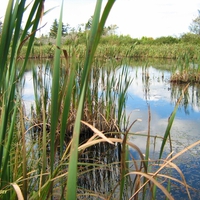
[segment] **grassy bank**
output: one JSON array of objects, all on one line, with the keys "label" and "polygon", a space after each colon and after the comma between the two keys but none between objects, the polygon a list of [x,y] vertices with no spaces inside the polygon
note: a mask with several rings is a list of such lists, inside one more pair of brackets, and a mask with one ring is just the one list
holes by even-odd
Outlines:
[{"label": "grassy bank", "polygon": [[[95,55],[96,57],[109,58],[114,58],[112,57],[119,58],[131,57],[140,58],[158,58],[173,59],[177,59],[181,58],[184,59],[186,55],[187,56],[191,59],[199,59],[200,45],[188,44],[165,44],[157,45],[141,44],[123,45],[125,44],[118,45],[114,44],[114,45],[107,43],[109,44],[99,44],[97,51]],[[52,58],[56,47],[53,45],[43,45],[39,46],[34,46],[32,49],[30,57],[34,58],[45,57],[49,58],[48,57]],[[77,44],[77,48],[75,53],[77,57],[84,58],[86,49],[86,46],[83,44]],[[72,46],[70,45],[63,45],[62,48],[67,50],[69,53]],[[26,52],[26,47],[23,47],[20,56],[23,58]]]}]

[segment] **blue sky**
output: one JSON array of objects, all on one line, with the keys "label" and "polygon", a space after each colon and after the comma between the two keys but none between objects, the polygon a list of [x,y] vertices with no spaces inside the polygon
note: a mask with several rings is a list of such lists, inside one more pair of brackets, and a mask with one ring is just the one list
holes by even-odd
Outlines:
[{"label": "blue sky", "polygon": [[[143,36],[152,37],[154,38],[164,36],[179,36],[183,33],[187,33],[189,31],[188,27],[192,21],[198,14],[197,10],[200,9],[200,0],[138,0],[116,0],[116,1],[110,14],[106,25],[116,24],[119,27],[117,32],[120,34],[129,35],[134,38],[140,38]],[[64,13],[63,20],[64,24],[68,23],[72,27],[76,28],[78,24],[85,23],[93,14],[94,9],[96,0],[64,0]],[[61,2],[61,0],[45,0],[45,8],[46,10],[55,6],[59,6],[45,16],[43,20],[43,24],[47,22],[45,29],[44,27],[42,33],[48,33],[54,19],[59,17],[59,13]],[[0,17],[4,14],[6,5],[8,1],[2,1],[0,9]],[[103,4],[104,6],[107,0],[103,0]]]}]

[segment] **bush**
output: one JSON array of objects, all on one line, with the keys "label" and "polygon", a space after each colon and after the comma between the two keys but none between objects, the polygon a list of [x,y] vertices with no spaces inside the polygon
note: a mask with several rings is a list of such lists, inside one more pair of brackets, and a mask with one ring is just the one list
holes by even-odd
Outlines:
[{"label": "bush", "polygon": [[200,42],[200,35],[195,34],[191,33],[186,33],[188,34],[184,34],[182,35],[180,40],[182,40],[180,41],[184,43],[195,44],[199,44]]},{"label": "bush", "polygon": [[157,45],[164,44],[174,44],[179,43],[180,40],[177,38],[170,36],[166,36],[168,37],[161,37],[157,38],[154,40],[154,44],[159,44]]}]

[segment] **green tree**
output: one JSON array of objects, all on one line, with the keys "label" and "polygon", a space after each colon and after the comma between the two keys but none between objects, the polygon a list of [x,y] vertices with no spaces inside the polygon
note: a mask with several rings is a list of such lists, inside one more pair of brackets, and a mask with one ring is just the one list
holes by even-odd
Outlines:
[{"label": "green tree", "polygon": [[195,44],[199,44],[200,42],[200,35],[192,33],[186,33],[188,34],[183,34],[180,39],[180,41],[184,43]]},{"label": "green tree", "polygon": [[58,24],[57,19],[55,19],[51,27],[50,32],[50,37],[56,38],[57,33],[58,29]]},{"label": "green tree", "polygon": [[[55,19],[51,27],[50,32],[50,37],[56,38],[57,33],[58,29],[58,23],[57,19]],[[69,24],[65,25],[62,23],[62,36],[66,36],[68,34]]]},{"label": "green tree", "polygon": [[193,18],[192,22],[189,27],[190,32],[192,32],[192,33],[200,35],[200,10],[198,10],[198,15],[194,20]]}]

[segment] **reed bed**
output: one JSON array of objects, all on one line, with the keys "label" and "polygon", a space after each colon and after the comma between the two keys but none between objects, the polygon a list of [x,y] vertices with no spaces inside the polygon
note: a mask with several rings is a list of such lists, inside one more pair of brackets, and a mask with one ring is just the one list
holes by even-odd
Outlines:
[{"label": "reed bed", "polygon": [[177,60],[177,64],[173,67],[172,71],[172,75],[170,81],[174,83],[192,83],[190,84],[200,83],[200,66],[199,59],[190,59],[190,55],[186,53],[185,52],[184,59],[181,58],[181,57]]},{"label": "reed bed", "polygon": [[[200,143],[196,142],[172,157],[162,158],[165,146],[170,137],[170,131],[180,100],[177,103],[171,116],[162,141],[159,158],[153,163],[158,167],[152,170],[149,150],[151,113],[149,108],[149,121],[148,132],[146,136],[146,150],[144,155],[135,143],[129,141],[130,129],[138,120],[133,121],[131,126],[127,128],[126,121],[125,108],[128,88],[132,80],[128,76],[128,69],[125,64],[121,71],[117,68],[103,67],[100,71],[100,66],[104,65],[102,59],[95,59],[97,49],[105,22],[115,1],[109,0],[101,13],[102,0],[97,0],[90,32],[86,49],[80,50],[76,43],[68,49],[63,48],[61,41],[62,25],[63,1],[61,7],[58,32],[54,52],[53,64],[47,62],[44,66],[32,67],[33,82],[35,102],[31,109],[31,115],[27,116],[23,103],[21,93],[24,83],[23,76],[27,68],[28,59],[33,51],[36,30],[44,12],[44,1],[37,0],[29,5],[31,11],[25,25],[24,32],[20,34],[23,14],[26,10],[25,0],[19,1],[9,0],[4,23],[0,47],[0,169],[0,199],[7,199],[75,199],[89,198],[94,199],[125,199],[156,198],[156,188],[160,188],[168,199],[173,199],[169,189],[160,181],[159,177],[175,181],[184,186],[190,200],[190,188],[187,184],[183,174],[172,161],[189,149]],[[102,49],[100,58],[106,56],[107,61],[116,67],[116,58],[121,56],[114,46],[107,55]],[[180,180],[160,172],[168,166],[172,167],[181,176]],[[25,42],[27,43],[25,58],[18,64],[20,53]],[[123,55],[128,58],[134,48],[134,45],[124,51]],[[134,149],[139,156],[139,160],[129,153],[130,148]],[[81,52],[78,57],[77,48]],[[77,59],[83,56],[83,60]],[[60,59],[64,56],[64,61]],[[130,59],[125,59],[125,63]]]},{"label": "reed bed", "polygon": [[[130,47],[134,46],[133,51],[132,49],[131,54],[127,55],[130,57],[137,58],[154,58],[175,59],[184,58],[186,54],[188,55],[190,59],[199,59],[199,54],[200,48],[198,44],[195,45],[191,44],[168,44],[154,45],[140,44],[134,43],[126,45],[122,44],[119,45],[115,44],[101,44],[101,41],[96,52],[95,57],[109,58],[114,57],[118,59],[127,57],[126,53],[132,48]],[[31,52],[30,57],[33,58],[38,58],[42,57],[47,58],[52,58],[54,54],[55,47],[56,46],[52,44],[50,45],[42,45],[42,54],[41,52],[41,48],[38,46],[34,46]],[[84,44],[77,44],[77,47],[76,52],[77,58],[84,58],[86,48]],[[21,57],[24,57],[26,51],[26,47],[23,47],[21,53]],[[71,48],[71,45],[63,45],[63,48],[67,49],[67,50]]]}]

